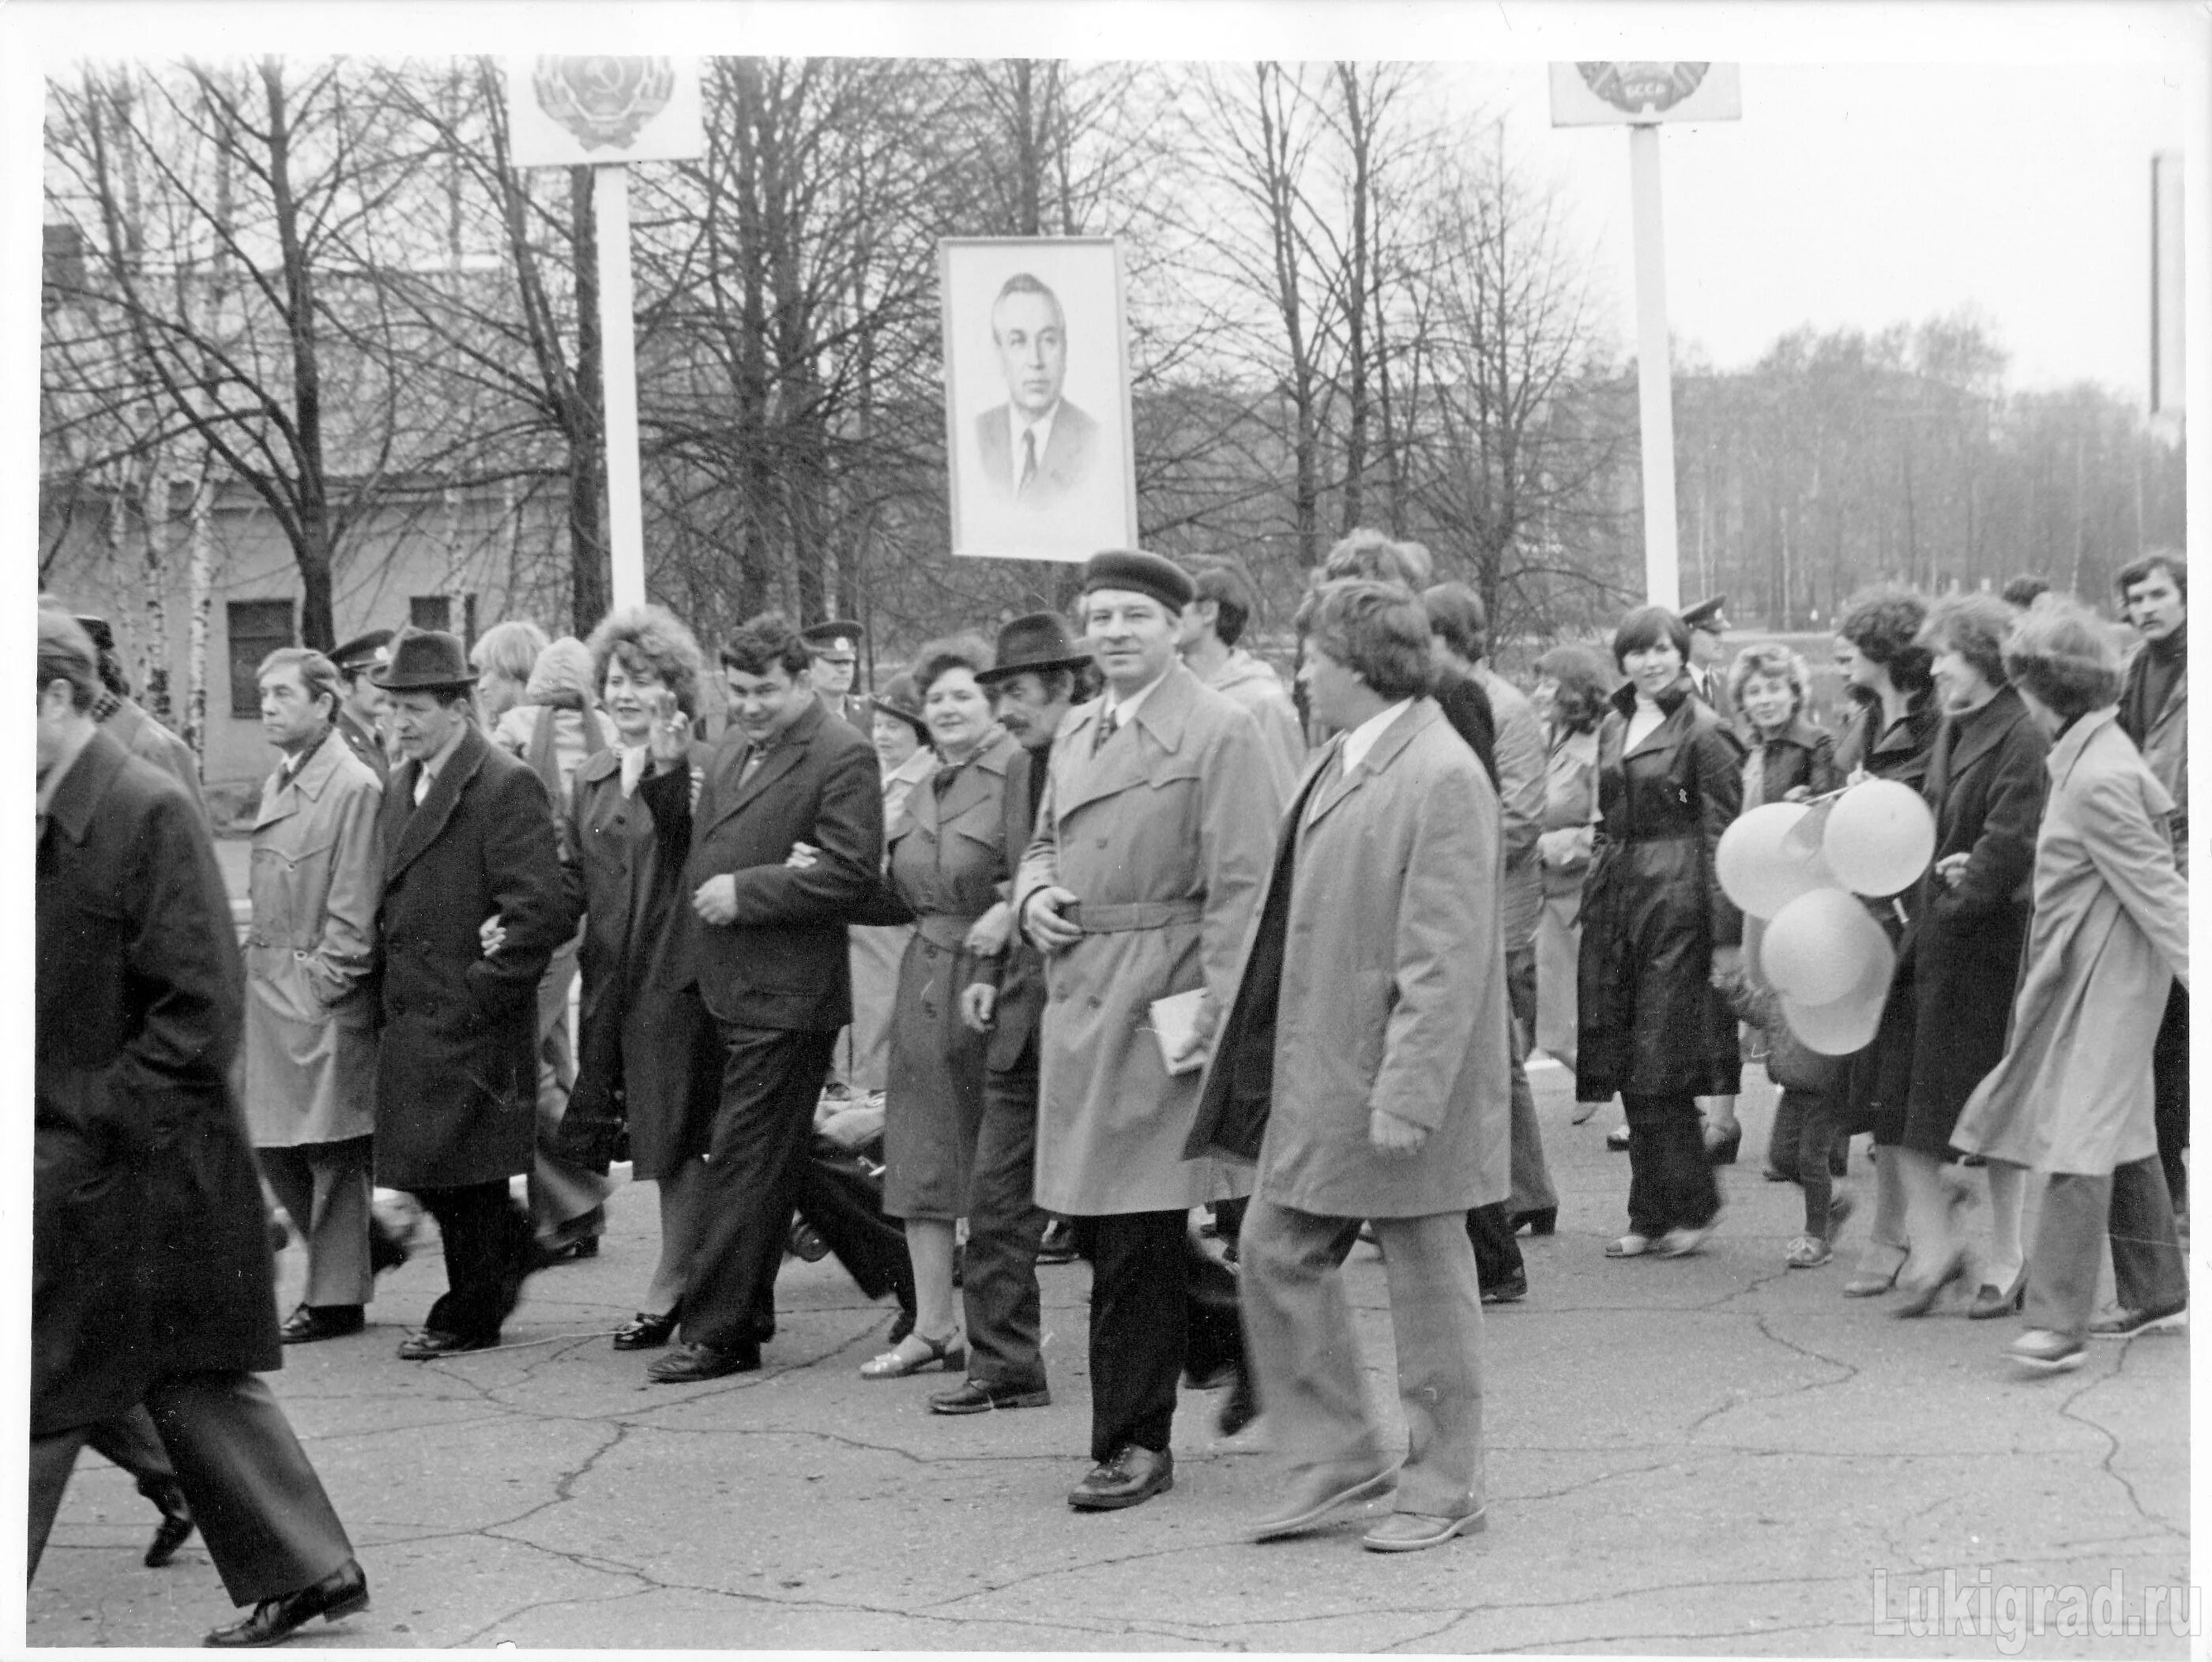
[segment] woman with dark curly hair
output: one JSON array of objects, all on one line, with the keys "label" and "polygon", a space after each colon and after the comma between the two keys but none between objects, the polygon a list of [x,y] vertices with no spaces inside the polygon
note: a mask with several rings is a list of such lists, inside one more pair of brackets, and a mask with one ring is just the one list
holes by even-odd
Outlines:
[{"label": "woman with dark curly hair", "polygon": [[[2032,1168],[2049,1174],[2024,1297],[2028,1328],[2008,1354],[2036,1372],[2078,1367],[2090,1331],[2124,1337],[2176,1321],[2186,1307],[2187,1279],[2154,1130],[2152,1054],[2171,985],[2188,979],[2188,887],[2176,867],[2166,822],[2175,804],[2118,723],[2120,663],[2105,628],[2075,606],[2062,603],[2030,611],[2007,640],[2002,664],[2030,717],[2052,743],[2046,762],[2051,790],[2035,841],[2032,928],[2005,1056],[1972,1093],[1951,1135],[1958,1147],[1984,1154],[1990,1169]],[[2092,1325],[2101,1255],[2109,1236],[2119,1313]]]},{"label": "woman with dark curly hair", "polygon": [[689,628],[662,607],[644,605],[611,612],[589,636],[593,681],[617,741],[580,765],[564,811],[564,837],[582,875],[586,918],[582,949],[579,1074],[568,1114],[578,1127],[627,1122],[634,1179],[655,1182],[659,1192],[661,1254],[635,1317],[615,1333],[616,1350],[652,1349],[668,1342],[700,1225],[704,1157],[722,1072],[714,1026],[695,995],[684,990],[681,949],[684,865],[690,846],[694,795],[708,750],[691,739],[690,722],[697,713],[702,655]]},{"label": "woman with dark curly hair", "polygon": [[1606,1248],[1608,1257],[1680,1256],[1697,1249],[1714,1227],[1722,1206],[1705,1143],[1698,1096],[1735,1094],[1741,1080],[1735,1019],[1721,990],[1740,975],[1741,916],[1715,876],[1717,845],[1741,805],[1742,749],[1684,675],[1689,632],[1673,610],[1649,605],[1629,613],[1614,634],[1613,658],[1630,682],[1615,694],[1597,737],[1601,820],[1584,895],[1578,981],[1577,1100],[1601,1101],[1620,1092],[1632,1135],[1628,1232]]},{"label": "woman with dark curly hair", "polygon": [[[1547,725],[1549,743],[1543,828],[1537,843],[1543,897],[1535,934],[1538,1003],[1535,1043],[1574,1073],[1578,1052],[1577,982],[1583,890],[1592,853],[1597,813],[1597,730],[1606,713],[1613,676],[1601,652],[1594,646],[1571,643],[1551,648],[1536,660],[1532,701]],[[1598,1104],[1578,1104],[1574,1123],[1588,1120]]]},{"label": "woman with dark curly hair", "polygon": [[[2028,918],[2028,885],[2045,790],[2047,740],[2006,679],[2002,645],[2014,616],[1996,596],[1969,594],[1937,601],[1917,639],[1929,652],[1945,713],[1931,747],[1922,790],[1936,822],[1935,859],[1908,895],[1895,974],[1875,1042],[1874,1131],[1879,1167],[1902,1187],[1909,1248],[1896,1315],[1924,1315],[1947,1284],[1965,1273],[1966,1249],[1953,1221],[1960,1191],[1946,1187],[1942,1168],[1954,1157],[1950,1134],[1968,1095],[2002,1056]],[[1997,1239],[1986,1294],[1972,1313],[1991,1317],[2012,1307],[2021,1289],[2020,1188],[2003,1180],[1991,1188]]]},{"label": "woman with dark curly hair", "polygon": [[[1932,654],[1917,639],[1928,616],[1925,599],[1911,589],[1885,584],[1861,591],[1847,601],[1838,627],[1836,658],[1850,695],[1860,707],[1837,743],[1836,765],[1847,784],[1869,778],[1890,779],[1919,789],[1928,769],[1928,751],[1942,717],[1931,676]],[[1844,1294],[1866,1297],[1889,1291],[1906,1259],[1904,1193],[1895,1167],[1876,1163],[1875,1204],[1868,1242]],[[1879,1040],[1849,1059],[1842,1088],[1838,1130],[1847,1136],[1874,1129]],[[1892,907],[1881,904],[1869,907],[1894,943],[1901,931]]]}]

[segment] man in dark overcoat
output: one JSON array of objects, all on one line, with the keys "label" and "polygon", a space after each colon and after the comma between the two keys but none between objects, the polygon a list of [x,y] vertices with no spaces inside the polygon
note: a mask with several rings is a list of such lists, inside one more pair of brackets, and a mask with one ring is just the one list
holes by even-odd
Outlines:
[{"label": "man in dark overcoat", "polygon": [[[883,853],[882,797],[874,748],[855,728],[831,717],[808,680],[810,648],[783,617],[772,612],[748,622],[722,652],[731,720],[709,762],[696,808],[687,870],[689,977],[719,1028],[724,1061],[720,1099],[709,1143],[704,1228],[682,1300],[682,1347],[653,1365],[650,1379],[683,1383],[758,1368],[763,1336],[773,1325],[773,1284],[801,1183],[815,1107],[831,1062],[836,1034],[852,1018],[847,926],[872,901]],[[785,864],[799,842],[818,852],[804,869]]]},{"label": "man in dark overcoat", "polygon": [[[398,764],[383,796],[380,821],[385,885],[375,925],[382,1029],[377,1069],[375,1169],[379,1183],[413,1192],[439,1223],[449,1286],[398,1354],[411,1361],[495,1346],[534,1259],[530,1218],[509,1194],[509,1179],[529,1169],[535,1143],[538,1035],[536,989],[552,952],[572,935],[580,911],[577,883],[560,858],[550,796],[534,769],[490,743],[469,715],[474,679],[457,636],[408,628],[374,679],[391,698]],[[496,944],[486,949],[486,924],[495,924]]]},{"label": "man in dark overcoat", "polygon": [[92,643],[64,613],[39,613],[37,977],[28,1567],[34,1572],[76,1455],[98,1425],[145,1404],[233,1601],[257,1606],[246,1622],[208,1635],[217,1646],[275,1642],[317,1614],[331,1619],[367,1605],[366,1578],[314,1471],[258,1372],[281,1366],[270,1253],[254,1159],[227,1078],[243,1027],[243,982],[226,889],[198,810],[179,785],[98,729],[89,713],[100,689]]}]

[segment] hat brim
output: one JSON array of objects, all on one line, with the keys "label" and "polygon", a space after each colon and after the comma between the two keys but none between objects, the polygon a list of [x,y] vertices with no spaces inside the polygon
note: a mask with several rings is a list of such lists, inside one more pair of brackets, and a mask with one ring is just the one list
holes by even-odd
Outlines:
[{"label": "hat brim", "polygon": [[368,677],[373,685],[387,691],[431,691],[472,688],[480,680],[480,673],[473,671],[459,678],[443,675],[423,676],[420,675],[404,676],[371,671]]},{"label": "hat brim", "polygon": [[926,718],[917,712],[909,711],[873,698],[866,698],[860,701],[872,715],[884,715],[900,720],[915,730],[925,741],[928,736]]},{"label": "hat brim", "polygon": [[1071,670],[1091,666],[1096,660],[1091,653],[1082,655],[1026,661],[996,666],[976,673],[974,679],[980,684],[988,686],[1025,672],[1047,672],[1056,670]]}]

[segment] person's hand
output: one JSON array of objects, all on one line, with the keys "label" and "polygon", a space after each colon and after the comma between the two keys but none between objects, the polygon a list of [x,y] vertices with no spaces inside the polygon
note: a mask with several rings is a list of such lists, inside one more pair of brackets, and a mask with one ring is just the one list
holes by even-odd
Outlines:
[{"label": "person's hand", "polygon": [[706,923],[717,925],[733,925],[737,917],[734,877],[730,874],[721,874],[708,879],[696,889],[692,901],[695,913]]},{"label": "person's hand", "polygon": [[1944,857],[1936,862],[1933,867],[1934,875],[1948,889],[1955,889],[1962,880],[1971,858],[1968,852],[1960,852]]},{"label": "person's hand", "polygon": [[817,1119],[816,1132],[838,1147],[849,1151],[865,1146],[883,1134],[885,1113],[881,1107],[862,1102],[846,1106]]},{"label": "person's hand", "polygon": [[1004,901],[996,902],[971,925],[965,938],[965,950],[977,956],[994,957],[1005,951],[1012,934],[1012,917],[1010,906]]},{"label": "person's hand", "polygon": [[817,847],[799,840],[793,844],[784,863],[787,868],[801,871],[811,870],[817,863],[820,851]]},{"label": "person's hand", "polygon": [[1790,788],[1784,793],[1782,800],[1787,802],[1802,802],[1809,800],[1811,793],[1808,786],[1802,785]]},{"label": "person's hand", "polygon": [[655,718],[648,731],[647,747],[653,761],[665,770],[688,760],[690,728],[678,707],[673,692],[665,688],[654,691]]},{"label": "person's hand", "polygon": [[1079,902],[1079,897],[1071,891],[1054,884],[1035,891],[1024,905],[1023,923],[1025,932],[1041,951],[1049,954],[1064,949],[1083,938],[1084,930],[1061,915],[1063,907]]},{"label": "person's hand", "polygon": [[1873,777],[1863,765],[1854,767],[1845,779],[1845,786],[1854,786],[1868,781]]},{"label": "person's hand", "polygon": [[1371,1145],[1383,1156],[1397,1158],[1409,1157],[1420,1147],[1429,1135],[1427,1128],[1382,1109],[1370,1110],[1369,1137]]},{"label": "person's hand", "polygon": [[994,1022],[998,989],[987,981],[970,984],[963,992],[960,1001],[960,1016],[964,1025],[976,1033],[989,1033]]},{"label": "person's hand", "polygon": [[479,925],[479,937],[482,954],[486,958],[493,956],[503,947],[507,937],[501,914],[495,913],[486,919]]},{"label": "person's hand", "polygon": [[1743,978],[1741,947],[1723,946],[1712,949],[1709,980],[1713,988],[1727,992]]}]

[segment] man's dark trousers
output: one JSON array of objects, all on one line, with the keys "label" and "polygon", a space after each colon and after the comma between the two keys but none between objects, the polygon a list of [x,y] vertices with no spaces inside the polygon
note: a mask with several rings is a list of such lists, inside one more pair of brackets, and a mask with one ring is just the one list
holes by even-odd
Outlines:
[{"label": "man's dark trousers", "polygon": [[969,1234],[963,1255],[963,1288],[970,1378],[986,1385],[1018,1389],[1042,1389],[1048,1383],[1041,1350],[1041,1301],[1035,1271],[1037,1250],[1049,1215],[1034,1201],[1036,1125],[1040,1093],[1036,1040],[1031,1035],[1014,1065],[987,1073],[981,1116],[968,1192]]},{"label": "man's dark trousers", "polygon": [[1129,1443],[1156,1452],[1168,1449],[1177,1388],[1187,1365],[1194,1377],[1203,1379],[1230,1365],[1245,1366],[1233,1276],[1196,1248],[1189,1235],[1185,1209],[1079,1217],[1072,1220],[1079,1248],[1093,1266],[1088,1342],[1091,1357],[1111,1357],[1110,1368],[1092,1367],[1092,1459],[1102,1464]]},{"label": "man's dark trousers", "polygon": [[723,1023],[720,1029],[725,1057],[721,1096],[706,1159],[704,1209],[707,1222],[681,1303],[683,1340],[743,1355],[757,1350],[763,1316],[772,1319],[774,1283],[800,1192],[801,1163],[811,1143],[813,1115],[834,1052],[837,1030],[799,1031],[759,1028]]},{"label": "man's dark trousers", "polygon": [[514,1310],[533,1260],[533,1234],[528,1215],[512,1198],[507,1179],[471,1185],[419,1188],[412,1192],[440,1228],[449,1289],[435,1301],[425,1319],[424,1329],[480,1340],[496,1340],[506,1317]]},{"label": "man's dark trousers", "polygon": [[2168,1186],[2172,1210],[2180,1216],[2188,1210],[2187,1168],[2182,1155],[2189,1145],[2189,990],[2177,980],[2171,988],[2164,1016],[2152,1050],[2154,1125],[2160,1162]]}]

